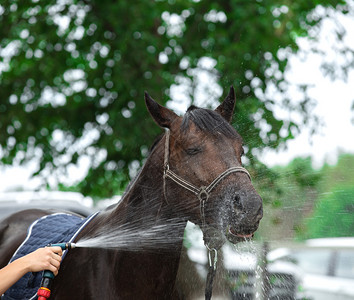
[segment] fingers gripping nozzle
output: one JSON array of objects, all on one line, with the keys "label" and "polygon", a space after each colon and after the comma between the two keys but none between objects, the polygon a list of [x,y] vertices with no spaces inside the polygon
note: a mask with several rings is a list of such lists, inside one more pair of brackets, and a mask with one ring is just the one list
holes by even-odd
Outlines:
[{"label": "fingers gripping nozzle", "polygon": [[[40,288],[39,288],[37,293],[38,297],[38,300],[45,300],[49,298],[51,293],[51,290],[52,282],[55,276],[52,271],[46,270],[43,273],[43,275]],[[75,243],[58,243],[56,244],[48,244],[47,247],[59,247],[63,250],[68,250],[72,249],[76,247]]]}]

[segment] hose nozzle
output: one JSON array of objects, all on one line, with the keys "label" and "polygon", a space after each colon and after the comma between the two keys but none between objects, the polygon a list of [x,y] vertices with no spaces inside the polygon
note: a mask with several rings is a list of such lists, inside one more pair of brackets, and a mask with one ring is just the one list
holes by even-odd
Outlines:
[{"label": "hose nozzle", "polygon": [[76,244],[75,243],[71,243],[70,242],[66,243],[62,243],[52,244],[48,244],[47,247],[61,247],[63,251],[64,250],[69,250],[75,248],[76,248]]}]

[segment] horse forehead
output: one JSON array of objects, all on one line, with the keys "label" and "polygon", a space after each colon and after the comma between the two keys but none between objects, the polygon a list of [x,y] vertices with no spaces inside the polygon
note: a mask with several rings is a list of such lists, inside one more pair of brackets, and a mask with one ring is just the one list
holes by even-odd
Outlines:
[{"label": "horse forehead", "polygon": [[191,122],[187,129],[182,129],[181,122],[175,122],[174,127],[175,128],[171,128],[171,135],[181,142],[183,143],[188,142],[196,142],[199,140],[204,140],[205,138],[205,133],[199,129],[197,127],[193,122]]},{"label": "horse forehead", "polygon": [[235,129],[235,136],[231,137],[230,136],[226,136],[222,133],[217,131],[211,132],[206,131],[199,128],[191,121],[187,130],[182,130],[182,128],[179,129],[179,134],[174,136],[178,136],[178,138],[182,144],[191,144],[201,142],[206,146],[217,149],[221,148],[225,148],[229,149],[237,147],[242,147],[243,141],[240,135],[239,135]]},{"label": "horse forehead", "polygon": [[234,163],[236,158],[240,157],[241,149],[242,145],[239,144],[236,140],[222,136],[217,141],[210,143],[206,143],[205,148],[206,152],[208,153],[210,157],[210,161],[215,163],[219,161],[220,162]]}]

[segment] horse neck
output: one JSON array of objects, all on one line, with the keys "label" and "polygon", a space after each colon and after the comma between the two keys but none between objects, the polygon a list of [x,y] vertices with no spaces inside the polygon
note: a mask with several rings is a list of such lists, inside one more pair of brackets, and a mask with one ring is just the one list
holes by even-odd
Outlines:
[{"label": "horse neck", "polygon": [[165,222],[172,223],[179,222],[183,228],[181,235],[187,222],[187,218],[176,211],[169,204],[165,198],[163,183],[164,182],[163,175],[163,141],[161,141],[154,149],[139,173],[132,183],[128,187],[127,191],[124,193],[123,198],[120,203],[111,214],[110,218],[118,221],[119,222],[131,222],[132,220],[136,223],[145,224],[161,224]]},{"label": "horse neck", "polygon": [[[163,293],[172,293],[178,268],[186,222],[186,218],[177,213],[164,199],[163,178],[163,151],[155,151],[150,155],[139,174],[127,190],[119,204],[112,210],[100,213],[82,232],[78,240],[82,237],[89,238],[101,233],[104,235],[104,229],[118,233],[113,239],[122,240],[119,235],[121,227],[129,234],[134,234],[129,240],[136,251],[112,251],[106,253],[109,257],[107,261],[118,273],[114,276],[118,283],[126,281],[121,278],[124,270],[131,268],[134,272],[134,284],[138,282],[145,283],[148,276],[154,283],[154,288],[159,281]],[[148,233],[151,228],[153,229],[151,237]],[[161,278],[167,278],[166,282],[161,282]],[[117,285],[120,290],[125,286]],[[145,286],[140,289],[146,291],[147,287]],[[98,260],[100,256],[93,256]],[[149,249],[154,251],[143,251]]]}]

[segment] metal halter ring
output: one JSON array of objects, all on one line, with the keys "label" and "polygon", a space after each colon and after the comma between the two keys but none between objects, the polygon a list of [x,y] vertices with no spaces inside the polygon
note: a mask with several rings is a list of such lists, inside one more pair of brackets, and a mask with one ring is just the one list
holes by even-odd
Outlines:
[{"label": "metal halter ring", "polygon": [[206,191],[206,187],[202,186],[200,189],[200,191],[198,195],[198,199],[202,202],[204,201],[205,202],[207,201],[209,197],[209,193]]}]

